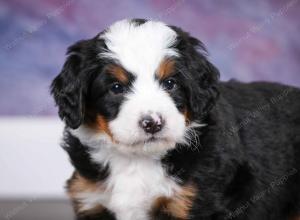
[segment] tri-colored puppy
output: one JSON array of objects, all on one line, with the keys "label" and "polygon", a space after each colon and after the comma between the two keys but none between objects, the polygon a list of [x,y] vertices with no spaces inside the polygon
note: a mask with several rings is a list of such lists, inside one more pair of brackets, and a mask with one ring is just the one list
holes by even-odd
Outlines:
[{"label": "tri-colored puppy", "polygon": [[135,19],[118,21],[92,39],[79,41],[68,49],[68,57],[61,72],[52,82],[52,93],[59,109],[59,115],[66,123],[63,146],[76,170],[66,186],[73,203],[78,220],[216,220],[220,219],[283,220],[294,218],[300,215],[300,89],[275,84],[261,83],[243,84],[233,81],[224,83],[219,81],[219,71],[207,60],[205,49],[202,43],[179,28],[167,25],[161,22]]}]

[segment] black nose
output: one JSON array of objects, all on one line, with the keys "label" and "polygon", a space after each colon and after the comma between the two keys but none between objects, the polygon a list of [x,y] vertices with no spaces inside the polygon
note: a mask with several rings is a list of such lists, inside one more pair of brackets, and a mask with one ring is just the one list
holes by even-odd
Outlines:
[{"label": "black nose", "polygon": [[154,118],[150,115],[145,115],[147,116],[143,116],[139,123],[140,127],[147,133],[149,133],[153,134],[158,132],[163,129],[164,123],[164,122],[161,116],[158,115],[158,116]]}]

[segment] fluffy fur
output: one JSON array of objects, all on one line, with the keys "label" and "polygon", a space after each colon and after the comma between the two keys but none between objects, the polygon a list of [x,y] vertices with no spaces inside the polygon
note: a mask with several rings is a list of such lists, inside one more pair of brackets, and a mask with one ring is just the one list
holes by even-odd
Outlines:
[{"label": "fluffy fur", "polygon": [[[159,22],[140,19],[119,21],[92,39],[80,41],[69,48],[68,57],[61,72],[53,81],[51,90],[59,110],[59,115],[66,123],[63,146],[69,155],[75,170],[74,174],[67,184],[67,191],[73,202],[77,218],[81,220],[205,220],[232,219],[241,220],[286,220],[300,217],[300,89],[278,84],[261,82],[245,84],[234,81],[220,83],[218,70],[207,60],[205,48],[201,42],[179,28]],[[145,125],[156,126],[146,130]]]}]

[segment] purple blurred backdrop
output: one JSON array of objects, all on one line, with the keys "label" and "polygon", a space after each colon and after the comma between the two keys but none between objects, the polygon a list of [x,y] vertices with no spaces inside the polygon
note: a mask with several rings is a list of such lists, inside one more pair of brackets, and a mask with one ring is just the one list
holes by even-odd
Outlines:
[{"label": "purple blurred backdrop", "polygon": [[195,1],[187,0],[148,1],[134,0],[130,1],[104,0],[86,0],[0,0],[0,7],[0,77],[0,115],[51,115],[57,113],[49,93],[49,85],[54,76],[59,72],[64,62],[66,47],[78,40],[92,37],[115,21],[125,18],[145,18],[161,20],[167,23],[181,27],[194,35],[205,43],[210,54],[210,60],[219,68],[223,80],[234,78],[243,81],[263,80],[280,82],[291,85],[300,86],[300,0],[282,0],[222,1],[224,2],[209,0]]}]

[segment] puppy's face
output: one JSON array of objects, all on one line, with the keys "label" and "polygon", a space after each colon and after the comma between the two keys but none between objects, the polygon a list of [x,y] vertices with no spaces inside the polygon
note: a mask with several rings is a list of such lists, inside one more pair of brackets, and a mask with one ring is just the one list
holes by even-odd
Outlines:
[{"label": "puppy's face", "polygon": [[75,133],[83,139],[83,133],[93,133],[92,136],[106,145],[120,150],[134,152],[164,152],[173,147],[178,143],[186,143],[189,139],[190,131],[197,123],[201,123],[200,119],[213,103],[214,94],[214,84],[218,76],[217,71],[196,48],[202,46],[200,42],[186,33],[175,27],[171,27],[159,22],[140,20],[124,20],[114,24],[91,40],[82,41],[69,48],[69,56],[60,75],[53,81],[52,92],[59,107],[59,114],[66,122],[67,126],[73,129]]}]

